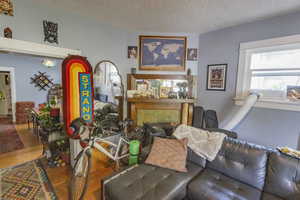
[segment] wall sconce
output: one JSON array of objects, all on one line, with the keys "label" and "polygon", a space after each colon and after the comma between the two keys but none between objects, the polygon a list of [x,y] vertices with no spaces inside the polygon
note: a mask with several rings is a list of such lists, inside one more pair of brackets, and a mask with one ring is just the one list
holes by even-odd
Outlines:
[{"label": "wall sconce", "polygon": [[56,61],[49,59],[43,59],[42,64],[47,67],[50,68],[55,67],[57,65]]}]

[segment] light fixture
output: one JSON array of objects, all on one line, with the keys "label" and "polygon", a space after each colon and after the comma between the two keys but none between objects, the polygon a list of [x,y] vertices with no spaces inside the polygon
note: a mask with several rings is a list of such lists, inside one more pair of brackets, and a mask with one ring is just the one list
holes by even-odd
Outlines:
[{"label": "light fixture", "polygon": [[49,59],[43,59],[42,64],[47,67],[50,68],[55,67],[57,63],[56,62],[56,61]]}]

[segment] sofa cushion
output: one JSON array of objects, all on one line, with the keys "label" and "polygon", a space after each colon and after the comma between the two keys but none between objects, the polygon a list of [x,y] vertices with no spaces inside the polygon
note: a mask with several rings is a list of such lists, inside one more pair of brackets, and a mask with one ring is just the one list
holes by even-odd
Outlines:
[{"label": "sofa cushion", "polygon": [[186,186],[189,181],[204,169],[192,163],[187,162],[187,166],[188,172],[186,173],[178,172],[164,168],[157,167],[149,165],[142,164],[125,173],[120,175],[116,178],[112,178],[104,184],[104,194],[106,200],[135,200],[139,199],[146,200],[170,200],[183,199],[186,195]]},{"label": "sofa cushion", "polygon": [[278,152],[274,152],[270,154],[269,158],[267,174],[265,186],[264,191],[285,199],[300,199],[300,159],[290,157],[282,154]]},{"label": "sofa cushion", "polygon": [[266,171],[267,159],[267,150],[262,147],[227,137],[224,141],[221,149],[216,157],[212,162],[208,162],[207,165],[208,168],[213,169],[222,173],[237,180],[262,190],[264,185]]},{"label": "sofa cushion", "polygon": [[154,142],[153,144],[149,155],[145,162],[147,164],[149,164],[174,170],[183,172],[187,172],[186,166],[187,154],[187,138],[185,138],[180,140],[174,139],[169,139],[157,137],[154,138]]},{"label": "sofa cushion", "polygon": [[264,192],[263,191],[261,200],[285,200],[281,198],[268,193]]},{"label": "sofa cushion", "polygon": [[261,195],[260,190],[235,180],[224,175],[216,171],[209,169],[205,169],[204,171],[189,183],[188,188],[187,195],[189,200],[230,200],[259,200]]},{"label": "sofa cushion", "polygon": [[204,168],[205,168],[206,164],[206,159],[205,159],[198,155],[190,148],[188,148],[187,157],[187,161],[189,161],[194,163]]}]

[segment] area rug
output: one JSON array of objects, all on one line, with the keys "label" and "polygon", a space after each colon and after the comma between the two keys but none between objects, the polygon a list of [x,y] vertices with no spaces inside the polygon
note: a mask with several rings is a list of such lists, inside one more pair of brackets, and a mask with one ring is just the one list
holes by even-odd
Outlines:
[{"label": "area rug", "polygon": [[10,121],[1,121],[0,126],[0,153],[4,153],[13,151],[24,148],[24,145],[21,140],[14,125],[14,124],[8,122]]},{"label": "area rug", "polygon": [[5,169],[0,170],[0,199],[3,200],[56,200],[58,199],[53,189],[52,185],[42,164],[41,160],[35,160],[20,165]]}]

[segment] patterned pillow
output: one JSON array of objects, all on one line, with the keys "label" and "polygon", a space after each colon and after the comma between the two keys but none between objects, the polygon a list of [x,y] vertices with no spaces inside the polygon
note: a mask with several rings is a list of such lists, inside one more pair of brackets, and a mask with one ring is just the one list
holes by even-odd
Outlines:
[{"label": "patterned pillow", "polygon": [[151,151],[145,163],[165,168],[167,168],[182,172],[187,172],[186,166],[187,150],[187,138],[184,138],[180,140],[174,139],[168,139],[157,137],[155,137],[154,140]]}]

